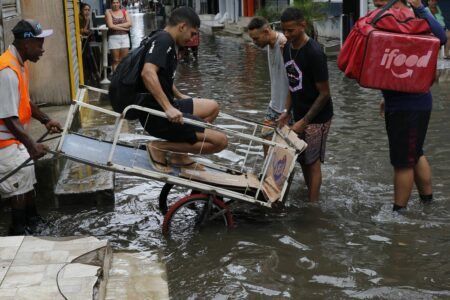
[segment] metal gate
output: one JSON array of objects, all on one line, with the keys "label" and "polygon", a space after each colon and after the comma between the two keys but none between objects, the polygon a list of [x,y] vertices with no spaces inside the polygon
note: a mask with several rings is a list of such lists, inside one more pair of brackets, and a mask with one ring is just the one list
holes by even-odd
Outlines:
[{"label": "metal gate", "polygon": [[79,30],[78,5],[76,0],[64,0],[65,18],[66,34],[68,54],[68,58],[70,77],[71,93],[72,99],[75,99],[77,93],[80,85],[84,83],[82,64],[81,51],[80,34]]},{"label": "metal gate", "polygon": [[0,0],[0,53],[3,53],[5,50],[5,45],[3,21],[12,18],[16,17],[20,15],[20,0]]},{"label": "metal gate", "polygon": [[200,5],[200,14],[207,14],[208,12],[208,4],[207,0],[201,0]]},{"label": "metal gate", "polygon": [[200,14],[217,14],[219,11],[219,5],[217,0],[200,0]]},{"label": "metal gate", "polygon": [[20,0],[0,0],[2,8],[2,18],[5,19],[12,17],[14,17],[20,14]]}]

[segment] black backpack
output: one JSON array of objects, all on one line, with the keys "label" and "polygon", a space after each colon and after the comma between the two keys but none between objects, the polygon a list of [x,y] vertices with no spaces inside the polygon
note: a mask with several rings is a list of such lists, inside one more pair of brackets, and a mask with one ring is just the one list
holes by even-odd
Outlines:
[{"label": "black backpack", "polygon": [[[142,40],[139,47],[130,51],[128,55],[120,62],[112,76],[109,88],[109,97],[112,108],[115,112],[122,113],[127,106],[134,104],[141,105],[137,100],[138,99],[137,94],[139,93],[146,92],[145,87],[142,81],[141,74],[144,64],[145,56],[149,49],[152,42],[161,30],[151,32],[149,36]],[[133,120],[138,118],[142,112],[138,110],[131,110],[126,114],[125,118],[129,120]]]}]

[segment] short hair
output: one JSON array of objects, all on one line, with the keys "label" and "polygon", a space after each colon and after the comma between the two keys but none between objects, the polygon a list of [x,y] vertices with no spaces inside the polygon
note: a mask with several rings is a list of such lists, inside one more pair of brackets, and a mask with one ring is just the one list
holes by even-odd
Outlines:
[{"label": "short hair", "polygon": [[189,26],[193,28],[199,28],[200,26],[200,19],[196,12],[191,8],[189,7],[180,7],[174,10],[173,10],[169,18],[168,23],[169,26],[175,26],[183,22],[184,22]]},{"label": "short hair", "polygon": [[270,23],[264,17],[258,16],[253,18],[252,18],[248,25],[248,30],[261,29]]},{"label": "short hair", "polygon": [[280,18],[281,22],[299,21],[303,21],[305,20],[303,12],[299,9],[294,7],[288,7],[282,13]]}]

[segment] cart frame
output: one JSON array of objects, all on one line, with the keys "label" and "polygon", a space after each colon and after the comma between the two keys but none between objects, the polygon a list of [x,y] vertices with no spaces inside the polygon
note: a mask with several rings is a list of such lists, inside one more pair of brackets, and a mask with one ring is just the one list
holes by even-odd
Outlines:
[{"label": "cart frame", "polygon": [[[128,147],[134,151],[139,150],[119,143],[119,138],[125,119],[124,117],[129,110],[135,109],[157,116],[166,117],[164,112],[136,105],[127,106],[122,114],[84,102],[87,90],[107,94],[106,90],[85,86],[80,86],[76,99],[72,102],[60,141],[56,153],[73,160],[107,170],[155,180],[179,186],[183,186],[206,194],[243,201],[265,207],[272,208],[272,202],[259,200],[262,191],[264,180],[260,180],[259,188],[250,196],[247,187],[243,193],[227,188],[176,176],[176,174],[169,174],[142,167],[117,163],[115,159],[118,151],[127,151],[123,147]],[[96,140],[109,151],[101,160],[94,160],[72,153],[65,147],[69,140],[75,136],[83,137],[85,136],[69,131],[76,114],[81,107],[109,115],[115,118],[113,141]],[[215,125],[184,118],[184,123],[211,129],[222,132],[230,136],[235,136],[248,141],[247,151],[240,171],[245,174],[245,169],[249,154],[249,150],[254,142],[269,146],[268,154],[264,160],[261,177],[264,179],[267,173],[276,148],[286,149],[295,153],[294,157],[288,168],[288,178],[294,169],[297,156],[307,145],[302,141],[296,145],[292,144],[292,139],[286,138],[285,133],[277,129],[273,129],[276,133],[271,141],[256,136],[259,128],[267,126],[237,118],[233,116],[222,113],[218,115],[253,128],[252,135]],[[279,201],[282,201],[289,188],[289,180],[285,180],[281,190]],[[208,163],[206,166],[216,170],[226,172],[227,167]],[[286,139],[286,144],[275,142],[276,134]],[[93,139],[92,137],[84,137],[88,139]]]}]

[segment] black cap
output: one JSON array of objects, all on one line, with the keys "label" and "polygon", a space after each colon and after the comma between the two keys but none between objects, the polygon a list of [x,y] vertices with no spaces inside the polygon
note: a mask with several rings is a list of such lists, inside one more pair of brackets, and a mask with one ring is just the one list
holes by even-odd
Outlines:
[{"label": "black cap", "polygon": [[30,19],[23,19],[16,24],[12,30],[13,33],[15,38],[17,39],[40,38],[44,38],[49,36],[54,33],[52,29],[44,30],[43,30],[41,25],[38,21]]}]

